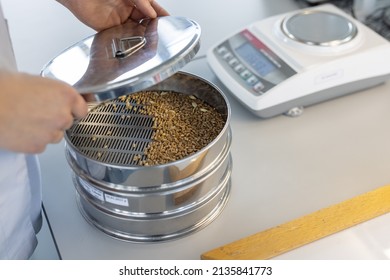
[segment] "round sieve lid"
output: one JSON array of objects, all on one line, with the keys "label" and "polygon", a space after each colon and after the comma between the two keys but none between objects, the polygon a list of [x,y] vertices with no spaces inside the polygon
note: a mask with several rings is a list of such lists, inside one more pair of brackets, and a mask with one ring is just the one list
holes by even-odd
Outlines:
[{"label": "round sieve lid", "polygon": [[153,19],[149,19],[138,22],[129,21],[121,25],[97,33],[73,45],[52,60],[42,69],[41,76],[51,78],[66,82],[76,88],[88,102],[99,102],[116,98],[123,95],[133,93],[145,89],[158,83],[174,74],[194,57],[200,47],[200,26],[195,22],[186,18],[169,16]]},{"label": "round sieve lid", "polygon": [[281,28],[285,35],[294,40],[308,45],[321,46],[337,46],[351,41],[357,35],[357,29],[355,24],[343,16],[333,13],[322,11],[303,11],[288,17],[283,20]]}]

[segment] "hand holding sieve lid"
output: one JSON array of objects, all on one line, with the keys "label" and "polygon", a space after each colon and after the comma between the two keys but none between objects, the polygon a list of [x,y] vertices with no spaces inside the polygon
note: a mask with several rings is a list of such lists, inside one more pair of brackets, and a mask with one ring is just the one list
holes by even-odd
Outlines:
[{"label": "hand holding sieve lid", "polygon": [[71,85],[89,102],[100,102],[116,98],[123,95],[133,93],[150,87],[173,75],[193,58],[199,49],[201,29],[197,23],[187,18],[167,16],[149,20],[144,20],[140,22],[128,21],[123,24],[97,33],[71,46],[44,66],[41,76],[63,81]]}]

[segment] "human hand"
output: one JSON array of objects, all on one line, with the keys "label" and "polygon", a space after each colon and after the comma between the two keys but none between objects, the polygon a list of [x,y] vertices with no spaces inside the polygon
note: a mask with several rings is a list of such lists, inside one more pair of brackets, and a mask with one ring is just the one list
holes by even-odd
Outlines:
[{"label": "human hand", "polygon": [[166,16],[170,14],[164,9],[154,0],[91,0],[87,1],[73,0],[56,0],[66,7],[83,23],[97,31],[100,31],[123,23],[130,19],[137,21],[143,18],[154,18],[158,16]]},{"label": "human hand", "polygon": [[75,118],[83,118],[87,113],[87,104],[75,89],[65,83],[47,78],[20,73],[0,72],[0,149],[7,149],[15,152],[32,153],[39,153],[43,151],[49,143],[58,143],[64,136],[64,130],[70,128]]}]

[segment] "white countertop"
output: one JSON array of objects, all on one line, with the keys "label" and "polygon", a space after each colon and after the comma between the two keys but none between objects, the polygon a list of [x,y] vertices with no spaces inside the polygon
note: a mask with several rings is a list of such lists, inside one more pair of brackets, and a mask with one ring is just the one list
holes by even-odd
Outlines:
[{"label": "white countertop", "polygon": [[[232,154],[233,159],[232,190],[227,206],[216,220],[204,229],[179,240],[156,244],[135,244],[116,240],[95,229],[82,218],[76,206],[75,192],[71,178],[71,172],[64,155],[64,143],[49,146],[41,156],[44,203],[62,259],[199,259],[201,254],[214,248],[280,224],[390,183],[390,83],[344,97],[307,108],[302,116],[295,118],[281,116],[265,120],[257,118],[240,105],[216,79],[203,57],[188,64],[183,70],[197,74],[215,83],[225,91],[232,108],[231,128],[233,133]],[[78,41],[92,31],[84,27],[59,7],[48,0],[33,1],[59,13],[64,19],[41,31],[43,19],[24,23],[28,28],[18,25],[15,4],[28,1],[2,0],[4,8],[9,19],[19,66],[24,71],[37,72],[47,61],[74,42]],[[171,0],[160,0],[162,4],[174,15],[183,15],[195,19],[202,27],[202,47],[198,56],[203,55],[211,45],[255,20],[294,9],[298,7],[294,1],[261,1],[257,0],[235,1],[193,1],[194,7]],[[279,256],[275,259],[390,259],[390,215],[385,215],[364,223]],[[38,39],[29,46],[31,52],[28,59],[22,39],[35,25]],[[74,27],[75,34],[64,34],[62,42],[56,39],[63,22]],[[33,59],[30,55],[46,44],[48,49]],[[31,6],[37,11],[24,11],[30,15],[39,13],[39,7]],[[220,21],[220,25],[213,23],[215,17]],[[47,21],[54,15],[50,14],[45,17]]]}]

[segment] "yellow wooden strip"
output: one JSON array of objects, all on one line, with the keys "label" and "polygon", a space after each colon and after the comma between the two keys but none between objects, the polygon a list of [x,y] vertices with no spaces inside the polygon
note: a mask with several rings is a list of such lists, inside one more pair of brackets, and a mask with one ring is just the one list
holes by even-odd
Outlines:
[{"label": "yellow wooden strip", "polygon": [[212,250],[201,255],[201,259],[230,259],[239,260],[268,259],[337,232],[386,213],[390,211],[390,185],[376,189],[342,202],[320,210],[310,214],[239,240]]}]

